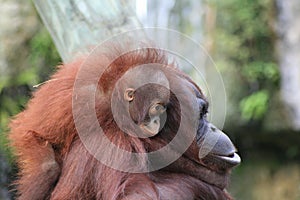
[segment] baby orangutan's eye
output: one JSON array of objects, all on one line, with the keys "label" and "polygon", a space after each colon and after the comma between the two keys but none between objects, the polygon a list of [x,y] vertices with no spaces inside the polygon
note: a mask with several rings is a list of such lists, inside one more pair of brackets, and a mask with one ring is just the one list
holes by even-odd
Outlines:
[{"label": "baby orangutan's eye", "polygon": [[150,107],[149,111],[149,115],[152,116],[156,116],[160,115],[166,111],[165,105],[164,107],[163,105],[159,103],[156,103]]}]

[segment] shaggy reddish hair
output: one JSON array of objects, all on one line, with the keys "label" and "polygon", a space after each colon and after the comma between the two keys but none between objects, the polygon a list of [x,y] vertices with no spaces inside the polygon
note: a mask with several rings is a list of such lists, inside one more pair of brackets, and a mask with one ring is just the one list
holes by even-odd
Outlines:
[{"label": "shaggy reddish hair", "polygon": [[[201,199],[205,200],[216,199],[231,199],[224,189],[225,185],[210,184],[200,179],[206,171],[202,170],[193,160],[197,159],[198,149],[196,142],[175,162],[164,168],[150,173],[132,173],[119,171],[104,165],[88,152],[78,135],[74,122],[72,111],[72,102],[73,88],[77,73],[86,58],[59,67],[58,71],[44,84],[35,92],[26,109],[15,117],[10,124],[11,131],[9,138],[17,156],[18,165],[20,170],[17,183],[18,198],[23,200],[42,199],[62,200],[67,199],[96,199],[111,200],[128,199],[132,200],[151,199]],[[98,55],[89,68],[88,75],[98,80],[97,91],[101,91],[96,97],[96,111],[98,119],[107,137],[117,146],[131,152],[149,152],[166,145],[174,136],[178,128],[179,118],[170,114],[166,123],[168,127],[161,131],[166,131],[152,138],[146,138],[142,139],[130,136],[121,131],[115,122],[110,108],[112,91],[117,81],[126,72],[135,66],[150,63],[158,63],[164,66],[163,70],[180,83],[183,79],[195,86],[203,96],[200,90],[192,81],[169,62],[167,57],[163,52],[153,48],[146,48],[119,56],[104,72],[101,78],[92,75],[106,66],[109,55]],[[223,171],[217,171],[215,176],[217,181],[219,176],[228,179],[228,174]],[[171,103],[170,109],[178,109],[175,102]],[[105,147],[98,146],[103,149],[103,156],[112,156],[105,153]],[[128,165],[127,160],[123,159],[120,165]]]}]

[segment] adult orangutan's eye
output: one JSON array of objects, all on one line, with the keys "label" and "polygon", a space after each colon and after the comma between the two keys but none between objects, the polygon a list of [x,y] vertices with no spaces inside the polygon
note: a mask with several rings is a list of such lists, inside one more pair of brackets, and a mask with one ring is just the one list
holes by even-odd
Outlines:
[{"label": "adult orangutan's eye", "polygon": [[202,118],[206,116],[208,112],[208,102],[200,98],[197,99],[197,100],[199,107],[200,114],[200,118]]}]

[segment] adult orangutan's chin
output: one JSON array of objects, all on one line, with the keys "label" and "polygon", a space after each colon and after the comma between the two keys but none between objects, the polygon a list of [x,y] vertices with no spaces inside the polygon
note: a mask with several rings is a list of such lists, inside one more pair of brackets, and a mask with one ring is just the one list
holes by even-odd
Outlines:
[{"label": "adult orangutan's chin", "polygon": [[[192,199],[215,200],[231,199],[225,189],[228,184],[231,169],[240,163],[240,159],[233,144],[227,136],[206,120],[206,115],[208,108],[208,103],[200,89],[188,76],[184,74],[172,64],[168,62],[168,56],[163,52],[154,48],[143,48],[120,55],[107,66],[108,54],[97,55],[97,59],[90,58],[88,68],[79,68],[88,61],[82,59],[60,67],[50,80],[40,87],[28,104],[27,109],[21,113],[12,121],[10,137],[11,144],[16,151],[20,172],[20,177],[17,183],[19,199],[29,200],[52,199],[60,200],[65,199],[86,199],[117,200],[121,199],[140,200],[144,199],[155,200],[174,199],[187,200]],[[78,98],[73,92],[86,93],[94,91],[93,100],[97,123],[91,123],[92,117],[86,112],[77,118],[74,114],[74,98]],[[127,152],[146,154],[143,160],[134,165],[133,160],[109,150],[104,140],[111,142],[114,146]],[[151,159],[148,153],[159,151],[169,144],[168,154],[157,154],[159,159],[163,162],[171,156],[178,156],[177,159],[164,166],[157,167],[156,159]],[[79,85],[79,90],[73,90],[80,70],[84,70],[87,75],[93,78],[79,79],[83,85],[95,78],[97,84],[86,87]],[[94,125],[99,123],[102,128],[104,135],[96,134]],[[132,173],[135,171],[122,170],[128,166],[133,169],[138,168],[144,169],[142,173]],[[88,138],[92,147],[86,142],[78,130],[83,131]],[[114,162],[118,167],[108,166],[103,160]],[[100,77],[96,77],[98,71],[103,71]],[[81,103],[90,107],[89,101]],[[79,124],[73,122],[80,119]]]}]

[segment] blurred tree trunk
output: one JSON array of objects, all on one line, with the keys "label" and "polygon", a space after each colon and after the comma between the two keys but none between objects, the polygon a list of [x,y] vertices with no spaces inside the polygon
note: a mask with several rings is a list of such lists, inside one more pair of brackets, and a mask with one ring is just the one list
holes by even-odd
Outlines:
[{"label": "blurred tree trunk", "polygon": [[141,27],[140,23],[136,17],[133,9],[136,1],[120,0],[104,0],[100,1],[96,0],[88,0],[84,1],[70,0],[61,1],[55,0],[34,0],[34,3],[44,23],[48,29],[61,56],[64,61],[70,61],[75,56],[79,54],[89,53],[96,45],[114,35],[122,32]]},{"label": "blurred tree trunk", "polygon": [[278,36],[278,41],[277,45],[279,57],[279,61],[281,73],[281,88],[282,98],[290,115],[290,119],[292,122],[293,129],[300,130],[300,1],[298,0],[277,0],[278,16],[278,26],[277,30]]}]

